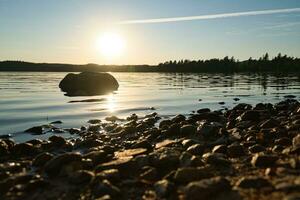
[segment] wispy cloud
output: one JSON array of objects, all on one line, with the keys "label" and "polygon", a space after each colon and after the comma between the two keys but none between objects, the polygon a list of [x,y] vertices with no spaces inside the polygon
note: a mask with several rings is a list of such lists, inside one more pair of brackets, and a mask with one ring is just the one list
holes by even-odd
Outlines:
[{"label": "wispy cloud", "polygon": [[203,20],[215,19],[226,18],[235,17],[248,16],[267,15],[271,14],[288,13],[300,12],[300,8],[289,8],[287,9],[283,9],[263,10],[256,11],[240,12],[230,13],[216,14],[206,15],[190,16],[182,17],[162,18],[148,19],[128,20],[119,22],[119,24],[143,24],[160,23],[177,22],[182,21]]}]

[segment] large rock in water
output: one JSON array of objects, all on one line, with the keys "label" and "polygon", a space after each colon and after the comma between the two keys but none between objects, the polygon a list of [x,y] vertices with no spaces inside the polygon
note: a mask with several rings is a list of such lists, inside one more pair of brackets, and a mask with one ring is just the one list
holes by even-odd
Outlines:
[{"label": "large rock in water", "polygon": [[117,81],[113,76],[108,73],[85,72],[83,72],[79,74],[68,73],[60,83],[59,86],[64,93],[65,91],[67,96],[88,96],[104,94],[114,91],[118,89],[119,85]]}]

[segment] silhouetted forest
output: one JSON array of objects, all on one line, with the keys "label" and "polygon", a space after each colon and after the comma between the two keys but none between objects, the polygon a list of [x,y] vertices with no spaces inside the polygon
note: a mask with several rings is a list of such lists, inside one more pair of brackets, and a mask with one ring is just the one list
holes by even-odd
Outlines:
[{"label": "silhouetted forest", "polygon": [[35,63],[19,61],[4,61],[0,62],[0,71],[44,71],[67,72],[71,71],[75,72],[84,71],[97,71],[102,72],[106,71],[117,72],[194,72],[217,73],[226,73],[249,72],[258,72],[256,73],[265,72],[281,73],[290,72],[300,72],[300,58],[288,57],[290,56],[278,54],[275,58],[269,58],[269,54],[267,53],[258,59],[249,58],[248,60],[242,61],[237,60],[233,57],[230,58],[227,56],[222,59],[196,60],[189,60],[169,61],[155,65],[104,65],[91,64],[81,65],[65,64],[47,63]]}]

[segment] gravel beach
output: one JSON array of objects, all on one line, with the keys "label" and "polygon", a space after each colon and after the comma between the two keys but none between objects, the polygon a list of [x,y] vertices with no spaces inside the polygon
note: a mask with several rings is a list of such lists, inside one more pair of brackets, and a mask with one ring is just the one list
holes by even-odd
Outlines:
[{"label": "gravel beach", "polygon": [[[107,200],[112,199],[194,199],[246,199],[250,200],[259,199],[275,199],[293,200],[300,199],[300,104],[297,100],[287,99],[276,104],[262,103],[255,105],[240,103],[233,108],[225,111],[213,111],[203,108],[188,116],[177,115],[167,119],[160,117],[159,113],[153,113],[146,116],[138,116],[133,114],[125,119],[120,119],[114,116],[107,117],[106,120],[91,119],[88,126],[62,130],[55,127],[60,121],[44,126],[34,127],[27,130],[28,134],[43,134],[45,128],[52,130],[54,134],[47,140],[34,139],[23,143],[15,143],[12,138],[0,138],[0,199],[80,199],[84,200],[89,199]],[[65,131],[75,136],[70,139],[64,138],[58,134]]]}]

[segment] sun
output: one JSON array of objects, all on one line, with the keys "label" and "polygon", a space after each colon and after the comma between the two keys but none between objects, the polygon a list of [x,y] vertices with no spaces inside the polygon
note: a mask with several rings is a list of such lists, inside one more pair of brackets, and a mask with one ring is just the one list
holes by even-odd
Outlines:
[{"label": "sun", "polygon": [[118,34],[116,33],[104,33],[104,34],[100,36],[96,44],[101,53],[105,58],[110,59],[120,56],[123,53],[125,45],[124,39]]}]

